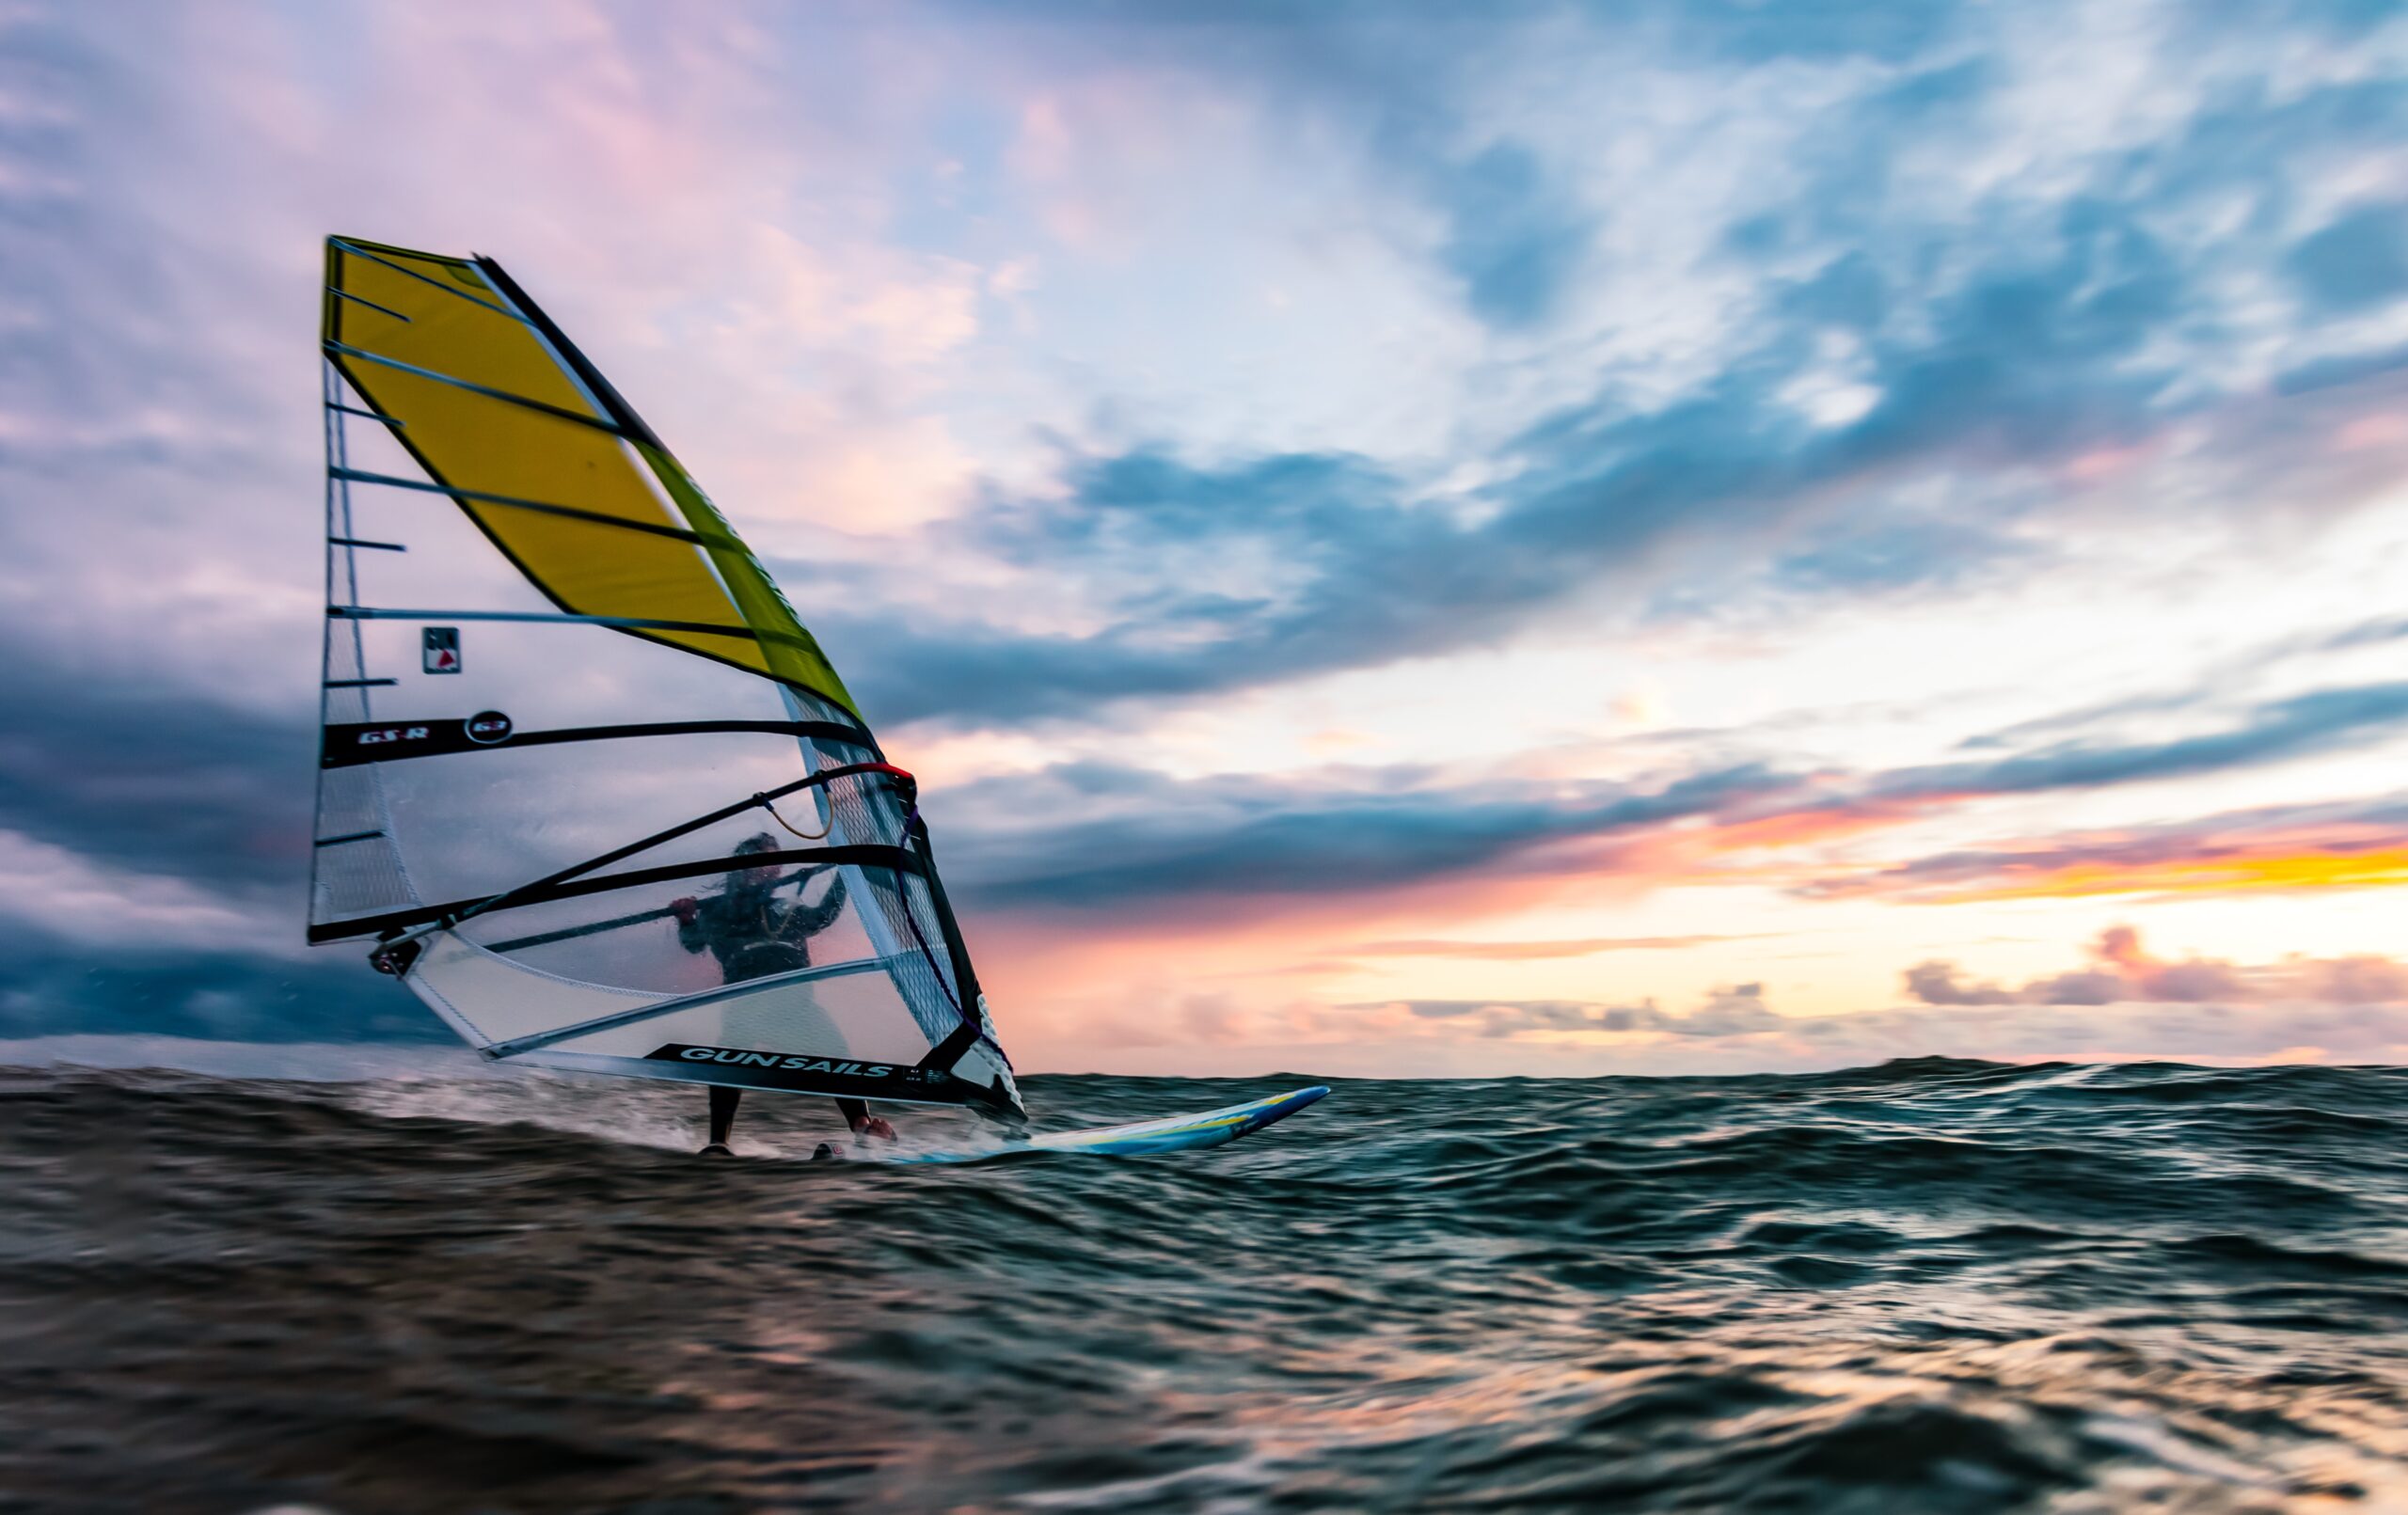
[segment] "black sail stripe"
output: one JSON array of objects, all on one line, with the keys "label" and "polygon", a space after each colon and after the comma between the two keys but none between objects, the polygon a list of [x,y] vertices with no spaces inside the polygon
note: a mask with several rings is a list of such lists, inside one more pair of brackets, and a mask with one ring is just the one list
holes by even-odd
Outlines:
[{"label": "black sail stripe", "polygon": [[332,768],[416,758],[589,741],[699,734],[775,734],[848,745],[876,754],[879,750],[867,731],[825,721],[718,720],[622,724],[516,733],[496,742],[482,742],[468,736],[467,719],[442,720],[330,724],[325,727],[322,767]]}]

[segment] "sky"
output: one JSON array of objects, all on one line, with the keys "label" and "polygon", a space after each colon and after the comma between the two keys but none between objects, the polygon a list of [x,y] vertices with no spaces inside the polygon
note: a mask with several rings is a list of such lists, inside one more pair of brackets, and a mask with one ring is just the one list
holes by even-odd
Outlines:
[{"label": "sky", "polygon": [[303,948],[320,590],[317,292],[325,233],[499,257],[661,434],[775,572],[925,803],[1002,1034],[1022,1070],[1402,1076],[1744,1072],[1941,1056],[2408,1062],[2408,11],[2358,3],[1314,5],[0,4],[0,1036],[396,1043],[446,1034],[353,950]]}]

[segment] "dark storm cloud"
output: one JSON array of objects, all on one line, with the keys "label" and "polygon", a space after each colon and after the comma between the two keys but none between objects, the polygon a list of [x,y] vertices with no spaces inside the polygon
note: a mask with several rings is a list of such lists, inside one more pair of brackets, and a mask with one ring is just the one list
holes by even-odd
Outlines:
[{"label": "dark storm cloud", "polygon": [[316,723],[303,708],[261,712],[215,702],[186,684],[141,677],[121,668],[84,669],[61,663],[39,637],[0,627],[0,708],[11,713],[0,725],[0,829],[21,832],[123,870],[203,879],[235,892],[290,892],[297,922],[309,856],[310,792],[315,774]]},{"label": "dark storm cloud", "polygon": [[285,1041],[448,1041],[450,1034],[392,981],[368,971],[356,952],[330,952],[297,960],[245,952],[113,946],[103,951],[52,940],[15,923],[0,921],[0,1039],[62,1034],[138,1033],[214,1039]]}]

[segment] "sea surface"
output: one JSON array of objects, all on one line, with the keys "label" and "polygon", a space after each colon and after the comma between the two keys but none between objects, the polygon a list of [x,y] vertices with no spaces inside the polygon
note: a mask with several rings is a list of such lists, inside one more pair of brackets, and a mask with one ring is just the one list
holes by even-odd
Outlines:
[{"label": "sea surface", "polygon": [[[150,1071],[0,1072],[0,1510],[254,1511],[1246,1510],[2408,1511],[2408,1070],[2033,1065],[1922,1061],[1823,1076],[1336,1083],[1322,1105],[1222,1150],[1139,1160],[1035,1156],[937,1169],[804,1161],[835,1123],[825,1102],[748,1097],[735,1162],[697,1160],[700,1092],[620,1081],[458,1077],[310,1083]],[[1062,1128],[1202,1109],[1316,1079],[1238,1081],[1036,1076],[1024,1087],[1040,1127]],[[960,1122],[924,1115],[906,1137],[950,1145]]]}]

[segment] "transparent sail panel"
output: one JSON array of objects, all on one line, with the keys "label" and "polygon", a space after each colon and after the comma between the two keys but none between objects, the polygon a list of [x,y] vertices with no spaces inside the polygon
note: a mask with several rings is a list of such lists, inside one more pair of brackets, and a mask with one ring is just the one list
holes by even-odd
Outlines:
[{"label": "transparent sail panel", "polygon": [[809,968],[864,962],[879,957],[862,924],[855,892],[847,888],[844,869],[781,866],[695,881],[667,882],[536,905],[470,920],[457,929],[466,939],[541,971],[670,994],[686,994]]},{"label": "transparent sail panel", "polygon": [[[314,923],[402,908],[418,902],[392,839],[381,783],[373,768],[320,773],[315,814],[309,919]],[[348,483],[331,475],[348,461],[348,434],[338,405],[343,391],[330,368],[323,375],[322,390],[330,471],[326,493],[326,589],[329,604],[356,601],[359,584],[357,562],[363,551],[390,551],[385,547],[359,549]],[[373,690],[386,686],[366,674],[364,655],[356,623],[327,619],[322,656],[321,718],[324,726],[367,723],[374,718]]]}]

